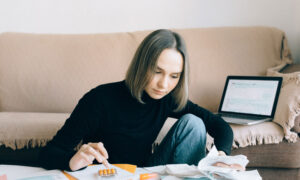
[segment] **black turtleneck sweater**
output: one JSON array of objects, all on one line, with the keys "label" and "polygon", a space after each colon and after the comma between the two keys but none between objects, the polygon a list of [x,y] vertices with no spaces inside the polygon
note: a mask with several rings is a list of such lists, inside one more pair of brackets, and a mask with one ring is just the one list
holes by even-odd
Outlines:
[{"label": "black turtleneck sweater", "polygon": [[124,81],[101,85],[93,89],[83,96],[63,126],[54,137],[41,152],[39,159],[42,167],[49,169],[58,169],[69,170],[69,162],[71,158],[76,152],[74,149],[82,139],[83,143],[96,142],[102,142],[108,153],[110,163],[125,163],[143,166],[147,159],[151,154],[152,144],[155,140],[165,121],[168,117],[179,118],[183,115],[189,113],[193,114],[199,117],[204,121],[207,131],[214,139],[217,149],[223,151],[230,155],[233,138],[233,134],[231,128],[224,120],[208,111],[189,101],[186,106],[182,111],[174,113],[173,111],[176,106],[170,94],[158,100],[153,99],[145,93],[143,97],[145,104],[138,102],[131,94]]}]

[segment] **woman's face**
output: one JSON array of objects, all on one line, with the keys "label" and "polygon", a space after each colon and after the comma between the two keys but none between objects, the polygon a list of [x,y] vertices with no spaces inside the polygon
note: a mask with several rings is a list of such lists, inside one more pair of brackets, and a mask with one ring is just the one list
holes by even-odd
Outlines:
[{"label": "woman's face", "polygon": [[157,64],[153,77],[150,81],[145,88],[145,90],[150,97],[154,99],[160,99],[162,98],[174,89],[178,83],[183,69],[183,58],[181,54],[177,50],[173,49],[164,49],[160,55],[157,60]]}]

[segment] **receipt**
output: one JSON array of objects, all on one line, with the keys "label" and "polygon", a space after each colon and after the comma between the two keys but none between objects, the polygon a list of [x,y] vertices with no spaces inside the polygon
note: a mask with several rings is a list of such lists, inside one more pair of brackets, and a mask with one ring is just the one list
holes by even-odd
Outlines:
[{"label": "receipt", "polygon": [[212,180],[229,180],[227,179],[234,180],[260,180],[262,179],[259,174],[257,170],[247,171],[239,171],[235,169],[224,167],[217,167],[212,165],[218,162],[222,162],[226,164],[238,164],[245,168],[249,161],[246,156],[242,155],[230,156],[220,156],[215,146],[214,146],[205,158],[202,159],[198,164],[198,166],[185,164],[169,164],[160,166],[148,167],[143,168],[143,171],[154,172],[159,174],[163,177],[175,178],[176,179],[193,178],[197,178],[199,179],[204,178]]},{"label": "receipt", "polygon": [[[242,167],[246,167],[249,161],[246,156],[242,155],[230,156],[219,156],[216,147],[214,146],[205,158],[202,159],[198,164],[198,169],[206,171],[212,169],[212,168],[216,168],[219,169],[218,167],[212,166],[214,164],[218,162],[222,162],[226,164],[238,164],[242,166]],[[223,169],[225,168],[220,168]],[[226,169],[228,169],[227,167]]]},{"label": "receipt", "polygon": [[213,178],[216,179],[224,179],[241,180],[239,179],[248,180],[246,179],[253,180],[261,180],[261,178],[257,170],[251,171],[239,171],[235,169],[220,167],[213,166],[214,163],[221,162],[229,165],[232,164],[238,164],[245,168],[249,161],[246,156],[242,155],[230,156],[219,156],[216,147],[214,146],[205,158],[202,159],[198,164],[198,170],[209,177],[213,177],[213,175],[217,175],[221,178]]}]

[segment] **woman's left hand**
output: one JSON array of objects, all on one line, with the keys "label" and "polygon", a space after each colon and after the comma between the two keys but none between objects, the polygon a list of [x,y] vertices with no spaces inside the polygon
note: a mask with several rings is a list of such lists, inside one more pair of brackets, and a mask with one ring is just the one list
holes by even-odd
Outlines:
[{"label": "woman's left hand", "polygon": [[231,165],[227,164],[226,164],[222,162],[218,162],[212,165],[214,166],[221,167],[234,169],[237,170],[241,171],[245,171],[245,167],[244,167],[239,164],[229,164]]},{"label": "woman's left hand", "polygon": [[[224,162],[215,162],[217,163],[213,164],[213,166],[222,167],[229,168],[241,171],[245,171],[245,167],[244,167],[239,164],[231,164],[231,165],[223,163]],[[226,153],[223,151],[218,151],[220,157],[221,156],[226,156]]]}]

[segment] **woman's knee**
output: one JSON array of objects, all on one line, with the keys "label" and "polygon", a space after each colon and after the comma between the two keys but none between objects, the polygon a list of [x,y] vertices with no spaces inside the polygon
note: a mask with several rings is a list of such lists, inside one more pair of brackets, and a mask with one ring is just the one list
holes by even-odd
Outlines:
[{"label": "woman's knee", "polygon": [[184,115],[178,120],[182,121],[183,124],[185,124],[185,126],[193,130],[195,130],[199,131],[199,133],[206,135],[206,129],[204,123],[202,119],[192,114],[186,114]]}]

